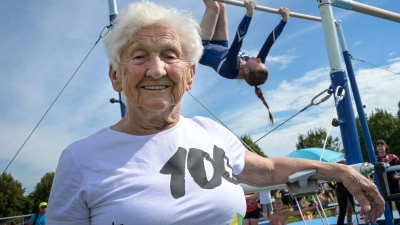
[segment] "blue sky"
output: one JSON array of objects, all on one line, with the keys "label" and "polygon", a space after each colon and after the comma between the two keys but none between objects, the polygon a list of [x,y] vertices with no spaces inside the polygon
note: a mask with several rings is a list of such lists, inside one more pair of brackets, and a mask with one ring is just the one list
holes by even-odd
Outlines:
[{"label": "blue sky", "polygon": [[[108,24],[108,0],[30,1],[0,1],[0,17],[3,25],[0,34],[0,168],[2,172],[96,41],[102,29]],[[36,184],[46,172],[55,171],[60,154],[67,145],[74,141],[85,137],[104,127],[112,125],[120,119],[119,107],[109,103],[109,99],[117,96],[110,84],[108,77],[108,63],[101,41],[78,72],[7,171],[22,183],[28,193],[32,191]],[[311,99],[330,85],[328,60],[321,24],[317,22],[291,18],[266,60],[270,73],[269,81],[261,87],[269,104],[277,125],[310,103]],[[197,98],[237,135],[248,134],[255,140],[272,129],[268,124],[268,112],[254,93],[254,89],[242,81],[230,80],[219,77],[212,69],[199,65],[191,94]],[[352,55],[400,74],[400,24],[346,10],[334,8],[335,19],[341,20],[348,48]],[[318,106],[310,108],[258,142],[266,154],[271,157],[285,156],[295,149],[298,134],[306,132],[317,127],[329,128],[334,105],[333,98]],[[394,114],[397,110],[397,103],[400,99],[400,76],[364,63],[353,61],[354,68],[363,103],[368,107],[364,111],[369,114],[375,108],[383,108]],[[243,50],[251,54],[257,52],[268,34],[280,20],[280,16],[257,11],[254,15],[249,31],[244,41]],[[295,12],[319,16],[319,11],[315,1],[274,0],[259,0],[257,4],[274,8],[284,6]],[[161,4],[188,10],[200,21],[205,9],[202,0],[156,0]],[[213,117],[190,96],[186,95],[183,100],[182,114],[187,117],[197,115]],[[229,31],[232,38],[238,24],[245,13],[244,7],[228,6]],[[361,3],[400,13],[400,1],[388,0],[368,0]],[[117,0],[119,11],[132,1]],[[331,129],[332,136],[340,136],[338,128]]]}]

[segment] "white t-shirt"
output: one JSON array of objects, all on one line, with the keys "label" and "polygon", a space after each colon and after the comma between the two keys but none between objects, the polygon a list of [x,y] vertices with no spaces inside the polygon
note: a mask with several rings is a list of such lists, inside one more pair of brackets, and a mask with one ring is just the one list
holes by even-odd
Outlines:
[{"label": "white t-shirt", "polygon": [[260,204],[265,204],[272,203],[271,195],[270,190],[264,190],[259,192],[260,194]]},{"label": "white t-shirt", "polygon": [[53,183],[49,201],[46,224],[79,225],[92,224],[96,225],[163,224],[185,225],[224,224],[237,224],[245,214],[246,207],[243,189],[232,179],[232,174],[237,175],[243,170],[245,149],[237,137],[225,128],[209,119],[201,117],[194,117],[190,119],[182,117],[174,127],[156,134],[143,136],[136,136],[115,131],[107,127],[87,138],[73,143],[64,150],[60,158]]}]

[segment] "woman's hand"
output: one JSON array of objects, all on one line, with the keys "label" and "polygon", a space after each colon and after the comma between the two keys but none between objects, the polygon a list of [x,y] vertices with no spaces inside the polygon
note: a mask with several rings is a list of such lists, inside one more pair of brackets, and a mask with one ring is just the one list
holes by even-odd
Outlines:
[{"label": "woman's hand", "polygon": [[366,223],[371,216],[372,223],[374,222],[383,214],[385,202],[379,192],[375,184],[355,170],[350,167],[345,166],[345,170],[342,174],[341,179],[344,185],[355,198],[357,199],[361,206],[360,214],[364,216]]},{"label": "woman's hand", "polygon": [[285,22],[287,22],[289,18],[290,12],[291,11],[287,8],[281,7],[279,10],[280,15],[282,16],[282,20]]},{"label": "woman's hand", "polygon": [[254,10],[257,4],[254,0],[245,0],[244,3],[245,6],[247,11],[246,16],[251,17],[252,17],[252,16],[254,12]]},{"label": "woman's hand", "polygon": [[394,173],[393,178],[398,181],[399,179],[400,181],[400,175],[396,174],[395,175]]}]

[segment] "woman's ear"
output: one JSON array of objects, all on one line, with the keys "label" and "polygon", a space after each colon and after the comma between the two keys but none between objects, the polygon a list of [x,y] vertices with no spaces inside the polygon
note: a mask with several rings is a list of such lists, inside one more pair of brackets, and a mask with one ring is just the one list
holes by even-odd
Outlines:
[{"label": "woman's ear", "polygon": [[121,92],[122,90],[122,86],[120,78],[122,77],[117,75],[117,71],[114,69],[112,65],[110,65],[109,68],[109,77],[112,84],[113,88],[116,92]]},{"label": "woman's ear", "polygon": [[191,65],[193,66],[190,66],[188,73],[187,82],[186,91],[187,91],[191,90],[196,71],[196,65]]}]

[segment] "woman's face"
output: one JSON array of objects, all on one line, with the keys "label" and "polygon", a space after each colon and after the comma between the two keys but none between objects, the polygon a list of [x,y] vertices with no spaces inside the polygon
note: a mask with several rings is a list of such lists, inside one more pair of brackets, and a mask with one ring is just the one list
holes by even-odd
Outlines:
[{"label": "woman's face", "polygon": [[376,149],[379,154],[386,154],[386,146],[383,144],[380,143],[376,145]]},{"label": "woman's face", "polygon": [[273,204],[274,204],[274,208],[277,209],[282,209],[283,205],[283,202],[279,199],[277,200],[275,200]]},{"label": "woman's face", "polygon": [[261,61],[259,58],[258,58],[253,57],[249,58],[246,64],[249,67],[253,70],[267,69],[266,68],[266,67]]},{"label": "woman's face", "polygon": [[130,44],[122,53],[119,73],[117,86],[113,88],[117,91],[123,91],[126,97],[128,106],[128,110],[133,107],[152,112],[164,112],[181,103],[184,92],[190,90],[194,76],[194,67],[189,65],[183,54],[183,50],[179,35],[175,31],[165,27],[158,27],[152,26],[143,28],[132,37]]}]

